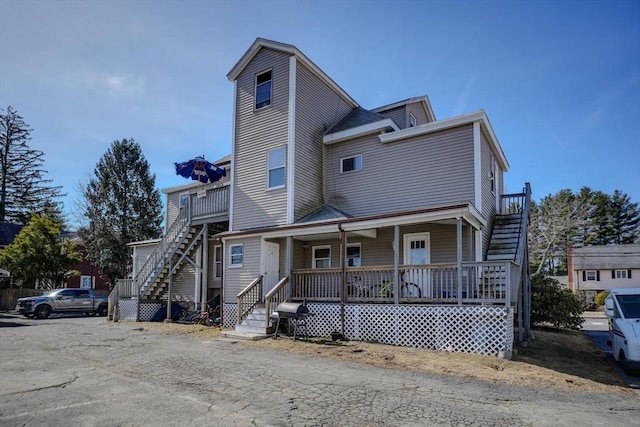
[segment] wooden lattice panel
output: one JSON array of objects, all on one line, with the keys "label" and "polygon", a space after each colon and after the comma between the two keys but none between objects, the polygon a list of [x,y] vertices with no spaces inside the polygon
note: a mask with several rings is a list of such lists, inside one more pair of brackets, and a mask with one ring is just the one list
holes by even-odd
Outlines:
[{"label": "wooden lattice panel", "polygon": [[118,303],[119,313],[119,321],[137,321],[138,307],[138,303],[137,299],[120,299]]},{"label": "wooden lattice panel", "polygon": [[163,304],[157,303],[142,303],[140,306],[140,321],[150,321],[153,317],[161,308]]},{"label": "wooden lattice panel", "polygon": [[226,328],[234,328],[237,322],[237,304],[223,303],[223,311],[222,326]]}]

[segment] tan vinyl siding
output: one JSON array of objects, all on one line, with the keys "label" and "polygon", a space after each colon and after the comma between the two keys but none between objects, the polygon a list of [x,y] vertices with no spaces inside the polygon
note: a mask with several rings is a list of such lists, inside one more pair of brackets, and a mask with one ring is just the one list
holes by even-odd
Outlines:
[{"label": "tan vinyl siding", "polygon": [[[262,49],[240,75],[237,80],[235,137],[234,146],[235,163],[233,197],[233,229],[238,230],[261,226],[286,224],[287,200],[287,187],[268,191],[267,153],[270,149],[286,146],[288,137],[289,67],[289,56],[269,49]],[[254,94],[255,86],[255,74],[272,69],[272,101],[271,106],[256,111]],[[290,166],[286,165],[286,174]]]},{"label": "tan vinyl siding", "polygon": [[[220,245],[221,247],[222,243],[218,240],[208,240],[208,269],[207,273],[208,281],[208,288],[219,288],[221,284],[221,278],[215,278],[215,266],[214,262],[215,246]],[[224,261],[222,264],[222,271],[224,272],[225,268]]]},{"label": "tan vinyl siding", "polygon": [[480,131],[480,136],[481,172],[480,177],[481,183],[482,213],[484,217],[489,219],[490,223],[482,231],[482,244],[483,248],[482,252],[484,257],[488,250],[491,236],[491,232],[493,228],[493,222],[496,211],[495,193],[491,189],[490,170],[491,172],[491,149],[484,131]]},{"label": "tan vinyl siding", "polygon": [[165,227],[165,231],[171,226],[177,217],[179,213],[179,203],[180,193],[176,192],[172,193],[167,193],[167,204],[166,208],[167,216]]},{"label": "tan vinyl siding", "polygon": [[135,276],[143,265],[149,256],[156,248],[157,244],[152,245],[136,246],[134,249],[134,253],[136,270],[131,273]]},{"label": "tan vinyl siding", "polygon": [[429,121],[425,112],[422,102],[412,103],[407,105],[406,111],[406,119],[405,123],[407,128],[409,125],[409,114],[413,114],[416,119],[417,126],[418,125],[429,123]]},{"label": "tan vinyl siding", "polygon": [[[423,136],[415,137],[407,140],[383,144],[375,135],[332,145],[327,147],[327,162],[325,184],[325,189],[329,203],[353,216],[359,216],[386,213],[473,201],[474,191],[473,128],[471,124]],[[340,159],[359,154],[363,155],[363,170],[340,174]]]},{"label": "tan vinyl siding", "polygon": [[[260,238],[251,238],[249,239],[227,240],[225,243],[224,266],[225,272],[224,295],[224,302],[235,303],[237,294],[254,280],[260,273],[260,250],[261,242]],[[243,244],[243,267],[229,267],[230,263],[230,247],[235,244]]]},{"label": "tan vinyl siding", "polygon": [[408,127],[408,116],[406,107],[404,105],[393,109],[378,113],[387,118],[391,118],[395,122],[397,126],[401,129]]},{"label": "tan vinyl siding", "polygon": [[294,221],[299,219],[310,213],[323,203],[322,185],[323,151],[322,139],[324,131],[331,128],[350,112],[351,108],[332,90],[323,83],[305,67],[301,63],[297,63],[296,72],[295,154]]},{"label": "tan vinyl siding", "polygon": [[[403,264],[404,254],[403,236],[407,234],[428,232],[430,236],[431,263],[455,263],[457,255],[456,238],[456,225],[422,224],[418,225],[400,227],[400,264]],[[394,239],[394,231],[393,227],[377,229],[377,239],[372,239],[355,236],[347,237],[347,244],[353,244],[360,243],[362,267],[383,266],[393,266],[394,260],[392,243]],[[332,268],[340,268],[340,242],[334,239],[311,241],[308,248],[303,250],[300,243],[299,249],[294,252],[294,269],[301,269],[312,268],[313,246],[331,245]],[[470,260],[474,252],[473,247],[469,248],[468,239],[469,227],[463,227],[463,260]]]},{"label": "tan vinyl siding", "polygon": [[174,276],[172,283],[172,298],[174,298],[179,294],[182,300],[193,301],[195,297],[195,269],[191,264],[185,263],[182,266]]}]

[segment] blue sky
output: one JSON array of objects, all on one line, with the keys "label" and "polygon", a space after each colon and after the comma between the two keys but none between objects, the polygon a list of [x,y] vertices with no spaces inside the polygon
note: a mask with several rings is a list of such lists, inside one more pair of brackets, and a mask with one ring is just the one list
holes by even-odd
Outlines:
[{"label": "blue sky", "polygon": [[173,163],[203,154],[212,161],[230,153],[232,98],[232,84],[225,75],[258,36],[295,45],[365,108],[373,108],[414,96],[429,95],[437,120],[485,109],[511,166],[505,178],[509,191],[518,191],[529,181],[536,200],[565,188],[577,191],[584,186],[610,193],[618,188],[640,203],[640,2],[635,0],[584,1],[256,1],[154,0],[122,1],[0,0],[0,107],[13,106],[33,129],[31,147],[46,152],[45,166],[54,185],[64,186],[66,211],[72,212],[79,182],[86,181],[100,158],[115,139],[134,138],[141,146],[161,189],[187,182],[174,173]]}]

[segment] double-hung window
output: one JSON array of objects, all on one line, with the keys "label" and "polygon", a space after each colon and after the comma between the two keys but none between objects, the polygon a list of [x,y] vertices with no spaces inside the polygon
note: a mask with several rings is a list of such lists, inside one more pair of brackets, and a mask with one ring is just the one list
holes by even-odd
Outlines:
[{"label": "double-hung window", "polygon": [[596,271],[592,270],[588,270],[587,272],[586,270],[586,281],[595,281],[597,280],[597,276]]},{"label": "double-hung window", "polygon": [[243,244],[234,244],[230,246],[230,267],[242,267],[243,263]]},{"label": "double-hung window", "polygon": [[285,183],[286,150],[286,147],[280,147],[268,151],[268,189],[284,187]]},{"label": "double-hung window", "polygon": [[221,251],[222,249],[221,245],[215,245],[214,248],[214,257],[213,261],[214,265],[214,277],[219,279],[222,275]]},{"label": "double-hung window", "polygon": [[331,268],[331,246],[328,245],[324,246],[313,246],[313,269],[324,268]]},{"label": "double-hung window", "polygon": [[361,243],[355,243],[353,244],[347,244],[346,261],[346,267],[361,267]]},{"label": "double-hung window", "polygon": [[272,71],[270,70],[259,74],[256,76],[255,99],[255,110],[270,106],[271,105],[272,85]]},{"label": "double-hung window", "polygon": [[349,172],[354,171],[358,171],[362,169],[362,155],[358,155],[350,157],[341,159],[341,173]]}]

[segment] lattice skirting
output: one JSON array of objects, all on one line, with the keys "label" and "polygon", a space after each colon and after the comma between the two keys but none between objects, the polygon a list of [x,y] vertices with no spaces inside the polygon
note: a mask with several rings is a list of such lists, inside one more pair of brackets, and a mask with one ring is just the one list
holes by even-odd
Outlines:
[{"label": "lattice skirting", "polygon": [[223,303],[223,313],[222,326],[226,328],[234,328],[237,322],[238,311],[237,308],[237,304]]},{"label": "lattice skirting", "polygon": [[[495,356],[502,355],[510,355],[513,348],[514,337],[513,326],[514,317],[513,310],[507,307],[479,306],[401,306],[370,304],[350,304],[345,306],[345,334],[349,339],[376,342],[393,345],[426,348],[455,352],[471,353]],[[308,333],[313,336],[329,336],[331,332],[340,330],[340,306],[335,304],[308,303],[309,311],[314,314],[306,320]],[[237,308],[235,304],[224,304],[223,327],[234,327],[236,322]]]},{"label": "lattice skirting", "polygon": [[[137,321],[138,311],[138,301],[135,299],[119,299],[119,314],[120,312],[119,321]],[[162,306],[160,303],[142,303],[140,306],[140,321],[149,321]]]}]

